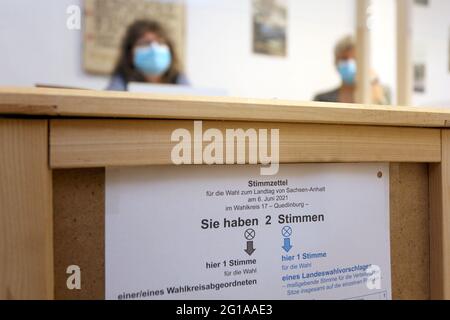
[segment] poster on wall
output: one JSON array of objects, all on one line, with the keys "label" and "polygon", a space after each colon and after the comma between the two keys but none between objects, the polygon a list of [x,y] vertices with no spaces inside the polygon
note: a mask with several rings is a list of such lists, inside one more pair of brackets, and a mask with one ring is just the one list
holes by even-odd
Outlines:
[{"label": "poster on wall", "polygon": [[286,34],[287,26],[287,4],[286,0],[252,0],[252,9],[253,15],[252,19],[253,33],[253,52],[255,53],[276,56],[285,57],[287,50],[287,38]]},{"label": "poster on wall", "polygon": [[428,6],[429,4],[429,0],[414,0],[414,2],[416,5],[423,6]]},{"label": "poster on wall", "polygon": [[421,93],[425,93],[426,89],[425,81],[426,77],[426,64],[424,63],[415,63],[414,66],[414,92]]},{"label": "poster on wall", "polygon": [[85,16],[84,33],[83,62],[85,71],[90,73],[99,74],[110,74],[116,64],[120,50],[121,42],[127,27],[136,20],[145,19],[155,20],[163,25],[170,37],[176,49],[181,68],[184,66],[185,38],[185,7],[180,1],[132,0],[84,0],[84,12]]},{"label": "poster on wall", "polygon": [[414,83],[414,92],[419,93],[425,93],[426,91],[427,66],[426,61],[426,45],[425,41],[419,41],[414,47],[413,59],[414,59],[413,69]]}]

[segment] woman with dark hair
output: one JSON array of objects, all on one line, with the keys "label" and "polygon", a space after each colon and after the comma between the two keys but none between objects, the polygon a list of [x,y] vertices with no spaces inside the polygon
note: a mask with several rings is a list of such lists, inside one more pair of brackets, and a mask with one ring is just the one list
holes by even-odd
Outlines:
[{"label": "woman with dark hair", "polygon": [[189,84],[186,78],[180,71],[176,53],[173,45],[162,26],[158,22],[147,20],[139,20],[129,26],[122,41],[121,52],[111,80],[106,90],[126,91],[129,82],[144,82],[162,84]]}]

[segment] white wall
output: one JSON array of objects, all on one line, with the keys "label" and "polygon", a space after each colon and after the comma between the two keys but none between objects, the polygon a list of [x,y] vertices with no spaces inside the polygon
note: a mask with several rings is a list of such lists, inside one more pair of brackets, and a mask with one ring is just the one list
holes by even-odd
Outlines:
[{"label": "white wall", "polygon": [[[251,0],[187,0],[187,73],[193,85],[200,86],[223,88],[233,95],[260,97],[272,97],[308,100],[318,91],[329,89],[340,83],[333,65],[332,50],[336,39],[354,31],[354,0],[289,0],[288,21],[288,58],[267,57],[253,54],[251,50]],[[81,32],[66,29],[66,7],[72,4],[81,4],[82,0],[2,0],[0,7],[0,41],[2,42],[0,54],[0,85],[23,85],[30,86],[40,82],[103,89],[107,82],[106,78],[87,75],[83,72],[81,65]]]},{"label": "white wall", "polygon": [[448,63],[450,28],[450,0],[430,0],[429,7],[414,6],[413,15],[413,39],[414,51],[418,52],[419,56],[424,55],[425,61],[427,66],[426,85],[426,93],[414,93],[413,100],[414,105],[425,105],[450,107],[450,73]]},{"label": "white wall", "polygon": [[78,31],[71,31],[66,28],[66,8],[72,4],[79,4],[81,0],[2,0],[0,4],[0,85],[9,85],[32,86],[36,83],[47,83],[69,85],[102,89],[106,83],[106,78],[89,76],[84,73],[81,67],[81,42],[82,34]]},{"label": "white wall", "polygon": [[308,100],[318,91],[332,88],[340,83],[333,64],[333,47],[338,38],[354,32],[354,0],[293,0],[289,1],[288,22],[288,49],[287,58],[277,58],[253,54],[251,46],[251,10],[250,1],[236,0],[195,0],[190,2],[188,17],[188,73],[194,84],[202,86],[213,86],[227,88],[232,95],[272,98],[271,97]]},{"label": "white wall", "polygon": [[[303,100],[310,100],[315,93],[338,85],[339,80],[334,68],[332,53],[334,44],[340,37],[354,32],[355,16],[355,0],[288,0],[288,56],[284,59],[253,54],[251,47],[251,0],[185,0],[187,4],[187,73],[193,85],[198,86],[224,88],[232,95],[269,98],[273,97]],[[81,5],[83,0],[2,0],[0,6],[0,85],[33,86],[36,82],[103,89],[107,82],[107,78],[84,74],[82,67],[82,32],[66,29],[66,8],[73,4]],[[413,11],[414,29],[414,42],[425,48],[428,68],[426,94],[414,94],[415,105],[439,104],[446,101],[450,104],[450,74],[448,70],[448,41],[450,25],[450,0],[430,0],[430,6],[424,8],[415,6]],[[395,94],[395,0],[374,0],[373,49],[373,68],[379,75],[383,83],[388,85]]]}]

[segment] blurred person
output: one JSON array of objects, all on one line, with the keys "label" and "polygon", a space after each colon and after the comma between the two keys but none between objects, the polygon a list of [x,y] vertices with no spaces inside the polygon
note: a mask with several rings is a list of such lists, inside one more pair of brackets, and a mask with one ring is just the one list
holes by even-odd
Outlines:
[{"label": "blurred person", "polygon": [[128,87],[128,82],[144,82],[158,84],[177,84],[188,85],[188,80],[180,70],[179,64],[174,46],[166,32],[160,24],[154,21],[148,20],[139,20],[129,26],[122,41],[121,52],[109,84],[106,90],[126,91]]},{"label": "blurred person", "polygon": [[[340,87],[327,92],[321,93],[315,96],[314,101],[328,102],[355,103],[356,81],[356,74],[357,70],[355,42],[353,36],[346,36],[337,43],[334,50],[335,62],[336,67],[342,81]],[[390,103],[388,95],[388,90],[382,87],[376,74],[372,71],[371,74],[372,96],[372,103],[385,105]]]}]

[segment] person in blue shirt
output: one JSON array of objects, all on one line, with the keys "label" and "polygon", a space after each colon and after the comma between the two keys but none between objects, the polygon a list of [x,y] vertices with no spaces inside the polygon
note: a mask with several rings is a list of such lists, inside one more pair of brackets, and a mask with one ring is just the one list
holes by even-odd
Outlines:
[{"label": "person in blue shirt", "polygon": [[122,42],[120,55],[109,84],[106,90],[126,91],[128,87],[128,82],[143,82],[159,84],[182,84],[187,85],[188,81],[186,77],[180,70],[179,63],[174,46],[163,27],[158,22],[147,20],[139,20],[130,25],[126,32]]}]

